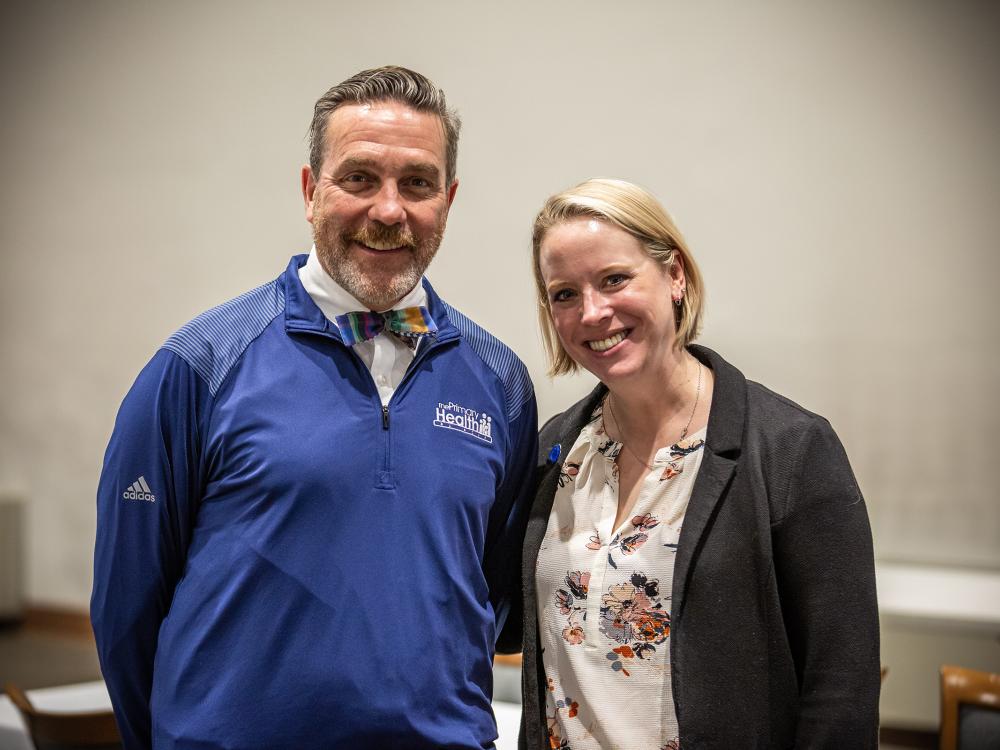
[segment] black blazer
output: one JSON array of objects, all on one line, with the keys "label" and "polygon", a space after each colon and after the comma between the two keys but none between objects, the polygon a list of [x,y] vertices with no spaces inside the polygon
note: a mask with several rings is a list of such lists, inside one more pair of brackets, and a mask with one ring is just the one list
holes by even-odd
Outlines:
[{"label": "black blazer", "polygon": [[[673,692],[683,749],[878,748],[879,632],[871,533],[865,505],[842,445],[827,421],[755,383],[708,348],[692,346],[690,352],[714,371],[715,383],[705,451],[682,527],[673,577],[670,648]],[[547,749],[545,686],[538,634],[535,568],[557,485],[560,462],[549,458],[556,443],[565,457],[606,389],[602,386],[545,425],[540,435],[537,491],[525,539],[522,572],[523,710],[521,748]],[[508,644],[519,622],[504,634]]]}]

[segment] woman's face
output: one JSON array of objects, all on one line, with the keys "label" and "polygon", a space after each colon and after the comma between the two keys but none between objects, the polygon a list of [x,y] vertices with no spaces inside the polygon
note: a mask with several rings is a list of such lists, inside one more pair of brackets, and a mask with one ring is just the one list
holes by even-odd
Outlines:
[{"label": "woman's face", "polygon": [[582,216],[554,226],[546,234],[541,244],[539,261],[555,329],[562,345],[573,360],[609,385],[626,381],[645,372],[653,372],[666,364],[674,353],[675,323],[672,295],[684,287],[684,271],[679,262],[669,271],[647,255],[639,240],[609,222]]}]

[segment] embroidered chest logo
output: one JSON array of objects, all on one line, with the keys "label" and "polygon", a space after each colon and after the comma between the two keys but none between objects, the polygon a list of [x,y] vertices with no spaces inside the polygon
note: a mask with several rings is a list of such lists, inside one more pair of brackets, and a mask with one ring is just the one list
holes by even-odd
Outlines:
[{"label": "embroidered chest logo", "polygon": [[433,424],[435,426],[458,431],[471,435],[487,443],[493,444],[492,433],[492,418],[488,415],[469,408],[464,407],[453,402],[447,404],[439,403],[436,408]]}]

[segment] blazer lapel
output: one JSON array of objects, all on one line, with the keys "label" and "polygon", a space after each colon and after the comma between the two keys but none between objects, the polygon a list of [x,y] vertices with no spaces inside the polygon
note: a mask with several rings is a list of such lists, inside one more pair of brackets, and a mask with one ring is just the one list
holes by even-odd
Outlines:
[{"label": "blazer lapel", "polygon": [[732,478],[741,450],[746,409],[746,381],[742,374],[713,351],[702,346],[690,346],[691,353],[712,369],[715,381],[704,456],[692,492],[682,527],[675,564],[672,588],[672,619],[677,620],[682,614],[687,583],[700,546],[700,541],[708,526],[717,505]]},{"label": "blazer lapel", "polygon": [[[551,420],[541,429],[539,439],[539,454],[536,470],[537,488],[526,531],[522,567],[522,588],[525,593],[534,596],[535,584],[535,570],[539,548],[544,536],[557,488],[558,479],[565,456],[569,452],[597,404],[607,391],[603,385],[598,385],[587,398]],[[553,460],[552,451],[557,444],[559,448],[558,454]]]},{"label": "blazer lapel", "polygon": [[530,512],[525,538],[522,572],[522,590],[534,590],[535,582],[534,577],[539,547],[544,536],[552,505],[562,464],[560,461],[541,468],[535,500]]},{"label": "blazer lapel", "polygon": [[[522,593],[524,598],[522,688],[523,702],[522,735],[527,747],[541,747],[546,742],[539,729],[544,726],[545,678],[541,661],[541,647],[538,635],[537,600],[535,573],[538,555],[545,533],[558,485],[558,480],[565,456],[572,447],[593,410],[606,391],[600,384],[587,398],[570,409],[550,420],[540,431],[538,460],[536,466],[537,490],[528,521],[523,548],[522,567]],[[553,458],[553,447],[559,446],[558,454]]]}]

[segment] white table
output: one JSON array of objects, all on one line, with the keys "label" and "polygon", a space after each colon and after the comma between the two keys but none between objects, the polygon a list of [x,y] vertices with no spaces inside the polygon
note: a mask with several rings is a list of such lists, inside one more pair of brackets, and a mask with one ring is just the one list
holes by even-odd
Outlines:
[{"label": "white table", "polygon": [[[27,691],[28,697],[38,709],[57,711],[90,711],[107,709],[112,706],[104,681],[86,683]],[[27,735],[27,730],[18,711],[6,695],[0,695],[0,750],[35,750]],[[493,705],[498,726],[499,738],[496,743],[497,750],[516,750],[521,712],[520,705],[497,700]]]},{"label": "white table", "polygon": [[[29,698],[37,709],[49,711],[74,711],[85,712],[108,709],[112,706],[104,681],[92,682],[26,691]],[[19,712],[6,695],[0,695],[0,750],[35,750],[29,739],[26,728]]]},{"label": "white table", "polygon": [[493,708],[497,723],[499,736],[495,744],[497,750],[516,750],[517,747],[521,716],[521,705],[502,701],[494,701]]},{"label": "white table", "polygon": [[876,574],[880,615],[889,621],[910,625],[970,633],[1000,635],[1000,573],[982,570],[885,563],[876,565]]}]

